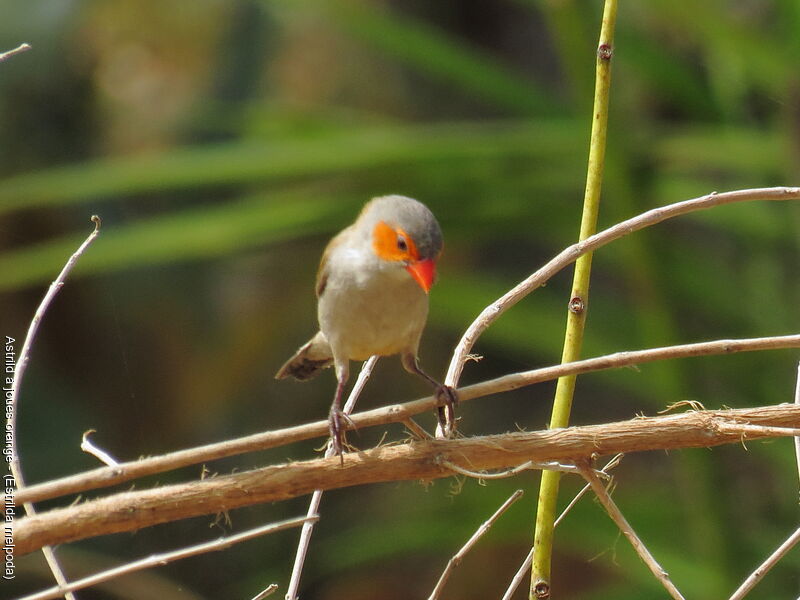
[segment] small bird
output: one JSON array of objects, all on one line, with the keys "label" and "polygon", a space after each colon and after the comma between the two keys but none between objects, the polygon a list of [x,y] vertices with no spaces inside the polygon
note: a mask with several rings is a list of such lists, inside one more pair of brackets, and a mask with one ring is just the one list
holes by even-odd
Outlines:
[{"label": "small bird", "polygon": [[409,372],[418,375],[434,387],[440,407],[439,412],[440,428],[449,433],[454,421],[452,416],[457,397],[455,390],[436,381],[419,367],[418,348],[428,313],[428,293],[436,278],[436,264],[442,249],[442,231],[432,212],[418,200],[398,195],[388,195],[372,199],[366,204],[355,222],[333,238],[323,253],[316,280],[319,331],[284,364],[276,375],[276,380],[291,376],[299,380],[310,379],[329,366],[334,365],[337,385],[329,417],[330,434],[335,454],[342,456],[345,415],[341,412],[341,401],[349,375],[350,360],[363,361],[374,355],[385,356],[400,354],[403,367]]}]

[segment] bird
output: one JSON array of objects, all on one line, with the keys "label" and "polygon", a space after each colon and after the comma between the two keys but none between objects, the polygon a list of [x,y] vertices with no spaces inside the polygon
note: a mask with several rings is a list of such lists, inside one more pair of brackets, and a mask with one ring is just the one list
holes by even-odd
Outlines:
[{"label": "bird", "polygon": [[434,388],[438,404],[440,429],[451,435],[454,425],[454,407],[458,398],[454,388],[443,385],[423,371],[419,364],[418,349],[427,318],[429,305],[428,294],[436,279],[436,265],[443,247],[442,231],[434,215],[422,202],[402,195],[384,195],[367,202],[354,222],[332,238],[323,252],[316,279],[317,312],[319,331],[280,368],[275,377],[281,379],[291,376],[301,381],[315,377],[325,368],[334,366],[337,383],[329,414],[329,430],[333,450],[342,460],[343,438],[346,417],[341,410],[342,397],[349,377],[350,361],[364,361],[374,355],[383,356],[399,355],[405,370],[422,378]]}]

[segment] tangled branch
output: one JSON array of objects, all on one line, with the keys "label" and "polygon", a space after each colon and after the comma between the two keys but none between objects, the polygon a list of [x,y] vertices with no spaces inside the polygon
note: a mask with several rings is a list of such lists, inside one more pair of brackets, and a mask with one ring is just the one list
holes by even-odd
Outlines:
[{"label": "tangled branch", "polygon": [[375,448],[346,454],[341,468],[336,456],[270,466],[239,473],[141,491],[125,492],[24,518],[14,523],[14,537],[18,554],[25,554],[44,546],[118,532],[128,531],[185,518],[215,513],[254,504],[280,501],[308,494],[318,489],[325,490],[390,481],[431,480],[450,476],[454,473],[442,464],[446,461],[474,471],[507,468],[529,461],[585,460],[600,455],[681,448],[708,447],[768,436],[736,425],[760,425],[785,428],[772,434],[797,435],[799,431],[791,428],[800,423],[800,407],[792,404],[758,408],[691,412],[682,414],[635,419],[609,424],[448,440],[430,440]]},{"label": "tangled branch", "polygon": [[800,200],[800,187],[775,187],[738,190],[721,193],[715,192],[699,197],[652,209],[615,225],[565,249],[539,269],[484,309],[466,331],[456,347],[449,365],[445,383],[456,388],[470,351],[481,334],[506,311],[534,290],[542,286],[559,271],[576,261],[579,257],[632,233],[678,216],[727,204],[750,201]]},{"label": "tangled branch", "polygon": [[[240,438],[179,451],[159,456],[98,468],[84,473],[31,486],[18,490],[15,496],[18,502],[35,502],[113,485],[145,476],[244,453],[274,448],[309,439],[328,436],[328,421],[317,421],[310,423],[251,435]],[[775,337],[717,341],[624,352],[507,375],[459,389],[459,399],[463,402],[555,379],[563,375],[580,374],[669,359],[800,347],[800,334]],[[437,404],[435,398],[428,397],[401,404],[393,405],[354,414],[350,420],[357,429],[405,421],[415,415],[433,410]]]},{"label": "tangled branch", "polygon": [[[573,461],[583,464],[594,456],[622,452],[710,446],[764,437],[799,435],[800,405],[782,405],[749,409],[694,412],[584,427],[449,440],[424,439],[413,443],[383,446],[346,455],[341,469],[337,458],[323,458],[265,467],[251,471],[141,491],[121,493],[19,519],[14,524],[14,537],[18,556],[54,544],[118,532],[134,530],[179,519],[219,512],[247,505],[283,500],[323,490],[380,482],[444,478],[464,469],[472,473],[556,461]],[[487,308],[468,329],[455,349],[446,381],[454,386],[460,377],[466,357],[481,333],[508,308],[581,256],[623,236],[675,216],[728,203],[755,200],[800,200],[800,188],[779,187],[716,193],[648,211],[571,246]],[[136,461],[113,464],[84,473],[15,490],[15,502],[31,503],[108,486],[148,475],[257,450],[272,448],[328,434],[327,421],[319,421]],[[739,340],[724,340],[625,352],[508,375],[458,389],[462,402],[566,376],[661,360],[704,355],[800,347],[800,334]],[[411,416],[434,409],[437,401],[430,397],[352,415],[352,426],[360,428],[399,422],[411,423]]]}]

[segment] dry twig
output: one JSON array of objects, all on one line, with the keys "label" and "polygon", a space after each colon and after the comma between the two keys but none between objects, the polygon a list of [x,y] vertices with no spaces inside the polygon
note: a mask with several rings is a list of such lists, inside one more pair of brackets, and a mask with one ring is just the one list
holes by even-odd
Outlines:
[{"label": "dry twig", "polygon": [[527,461],[509,469],[497,472],[475,471],[461,467],[446,460],[441,460],[441,464],[456,473],[472,478],[480,480],[502,479],[514,476],[526,470],[551,470],[569,473],[576,473],[580,471],[577,466],[573,464],[568,464],[551,461],[545,462]]},{"label": "dry twig", "polygon": [[[800,363],[798,367],[796,384],[794,402],[796,406],[800,406]],[[796,462],[798,470],[798,475],[800,478],[800,436],[796,436],[794,441],[795,443],[795,448]]]},{"label": "dry twig", "polygon": [[147,526],[260,503],[279,501],[308,494],[317,489],[333,489],[379,482],[427,480],[452,476],[452,471],[441,464],[442,460],[473,470],[492,470],[513,467],[528,460],[539,461],[576,460],[596,455],[674,448],[707,447],[740,441],[742,433],[734,428],[722,432],[718,426],[720,422],[739,422],[780,427],[796,424],[800,418],[800,408],[791,403],[777,406],[687,413],[645,418],[600,425],[449,440],[434,440],[386,446],[345,454],[342,468],[335,457],[280,464],[238,473],[146,490],[124,492],[21,519],[14,524],[14,536],[19,556],[43,546],[117,532],[136,530]]},{"label": "dry twig", "polygon": [[[18,600],[49,600],[62,596],[66,593],[89,587],[138,571],[167,564],[182,559],[210,552],[224,550],[239,543],[258,537],[301,525],[318,518],[305,516],[258,527],[236,534],[173,551],[155,554],[81,579],[21,598]],[[256,597],[263,597],[264,592],[272,593],[271,586]]]},{"label": "dry twig", "polygon": [[26,43],[22,43],[17,47],[11,50],[4,52],[0,53],[0,62],[3,62],[7,60],[16,55],[31,49],[30,44]]},{"label": "dry twig", "polygon": [[[304,440],[329,435],[327,420],[320,421],[253,435],[120,464],[113,467],[102,467],[83,473],[27,487],[17,492],[19,501],[34,502],[82,492],[123,482],[140,477],[244,453],[282,446]],[[612,369],[661,360],[743,352],[796,348],[800,347],[800,334],[774,337],[716,341],[624,352],[507,375],[459,389],[459,399],[461,403],[478,398],[552,380],[565,375]],[[433,410],[437,404],[434,397],[421,399],[353,414],[350,420],[357,429],[403,421],[414,415]]]},{"label": "dry twig", "polygon": [[741,585],[728,600],[740,600],[745,597],[768,572],[800,541],[800,527],[776,549]]},{"label": "dry twig", "polygon": [[455,568],[460,565],[464,557],[497,520],[514,503],[523,495],[523,490],[517,490],[501,505],[493,515],[482,524],[462,547],[448,562],[434,589],[427,600],[437,600],[439,597],[447,581]]},{"label": "dry twig", "polygon": [[719,422],[716,426],[722,431],[740,433],[742,441],[745,441],[749,435],[757,437],[772,437],[795,436],[800,436],[800,429],[792,427],[779,427],[739,423]]},{"label": "dry twig", "polygon": [[[527,556],[511,581],[501,600],[510,600],[515,592],[526,576],[532,565],[532,560],[534,552],[532,547]],[[554,523],[554,529],[558,525],[577,503],[592,487],[587,483],[574,497],[563,510]],[[609,471],[617,466],[623,457],[623,454],[617,454],[604,466],[602,470],[598,471],[598,475],[607,475]]]},{"label": "dry twig", "polygon": [[678,600],[685,600],[682,595],[672,582],[668,574],[658,563],[637,535],[617,506],[601,481],[589,466],[583,466],[582,473],[600,502],[613,520],[654,575],[662,584],[673,599]]},{"label": "dry twig", "polygon": [[278,589],[278,584],[272,583],[266,588],[251,599],[252,600],[262,600],[267,597],[271,595]]},{"label": "dry twig", "polygon": [[[790,550],[800,541],[800,527],[795,532],[776,549],[756,570],[751,573],[734,593],[729,600],[740,600],[746,596],[777,563]],[[795,437],[795,453],[798,471],[800,472],[800,429],[794,433]],[[794,402],[796,406],[800,406],[800,365],[798,365],[798,369],[795,389]]]},{"label": "dry twig", "polygon": [[93,456],[103,463],[108,466],[115,466],[120,463],[107,452],[95,445],[88,437],[97,430],[92,429],[85,431],[82,436],[82,440],[79,448],[84,452]]},{"label": "dry twig", "polygon": [[409,418],[403,420],[402,422],[410,433],[418,440],[424,440],[431,439],[434,437],[429,433],[413,419],[409,417]]},{"label": "dry twig", "polygon": [[[94,224],[94,229],[68,260],[57,277],[51,284],[32,318],[16,365],[9,395],[6,401],[6,411],[7,419],[6,430],[10,438],[9,442],[10,450],[9,466],[16,488],[14,505],[21,503],[27,515],[32,516],[37,513],[32,502],[23,500],[18,497],[25,486],[24,476],[18,451],[16,423],[19,393],[30,356],[32,347],[40,324],[51,303],[65,283],[67,277],[80,257],[99,234],[101,220],[95,215],[90,218]],[[46,545],[41,548],[47,563],[58,585],[65,586],[67,581],[53,549]],[[26,50],[30,47],[24,44],[17,48],[0,56],[0,60],[5,60],[11,54]],[[76,600],[70,591],[64,595],[67,600]]]},{"label": "dry twig", "polygon": [[[290,581],[285,598],[289,600],[297,600],[300,581],[315,521],[307,521],[303,525]],[[360,395],[370,376],[379,357],[374,355],[364,363],[358,377],[342,411],[346,416],[351,414]],[[313,492],[307,513],[309,516],[318,515],[323,491],[318,489]],[[331,458],[335,453],[332,441],[329,441],[325,453],[325,458]]]}]

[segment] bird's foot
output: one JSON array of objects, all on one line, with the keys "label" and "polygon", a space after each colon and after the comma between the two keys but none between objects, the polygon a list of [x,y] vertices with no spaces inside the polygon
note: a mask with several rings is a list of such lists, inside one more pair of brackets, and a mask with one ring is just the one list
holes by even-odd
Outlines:
[{"label": "bird's foot", "polygon": [[343,463],[343,451],[346,446],[346,442],[344,434],[346,428],[355,428],[354,424],[348,415],[340,410],[334,410],[332,409],[329,416],[329,425],[330,437],[334,455],[339,456]]},{"label": "bird's foot", "polygon": [[343,460],[342,456],[343,448],[343,441],[344,429],[342,420],[343,414],[340,410],[331,410],[329,418],[329,426],[331,443],[334,455],[338,456]]},{"label": "bird's foot", "polygon": [[456,390],[449,386],[443,385],[439,385],[435,393],[438,405],[437,411],[439,424],[437,430],[437,437],[451,438],[455,436],[456,430],[456,424],[455,407],[458,403],[458,396]]}]

